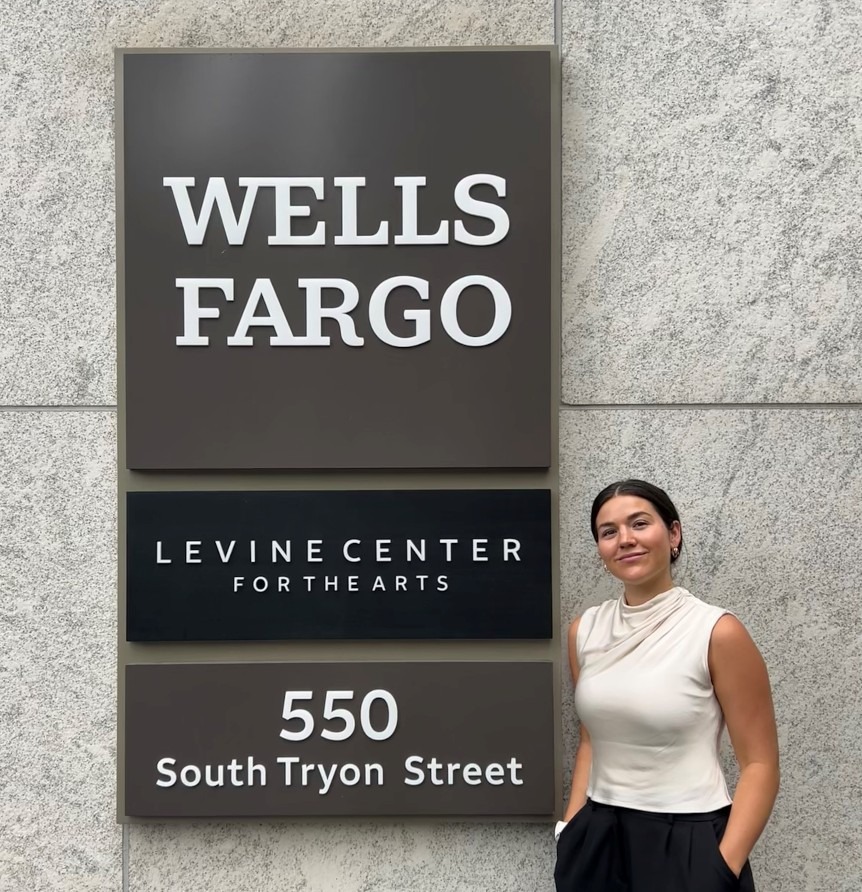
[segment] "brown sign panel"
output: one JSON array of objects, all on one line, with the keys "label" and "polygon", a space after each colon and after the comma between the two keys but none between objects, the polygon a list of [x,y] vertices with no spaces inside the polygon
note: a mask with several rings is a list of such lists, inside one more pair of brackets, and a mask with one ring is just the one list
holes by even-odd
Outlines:
[{"label": "brown sign panel", "polygon": [[133,53],[121,56],[123,157],[126,463],[131,469],[438,468],[549,467],[550,461],[552,49],[457,52]]},{"label": "brown sign panel", "polygon": [[125,732],[125,799],[127,815],[146,817],[185,817],[370,815],[523,816],[552,814],[554,806],[552,663],[548,662],[488,663],[392,663],[250,663],[130,665],[126,667]]}]

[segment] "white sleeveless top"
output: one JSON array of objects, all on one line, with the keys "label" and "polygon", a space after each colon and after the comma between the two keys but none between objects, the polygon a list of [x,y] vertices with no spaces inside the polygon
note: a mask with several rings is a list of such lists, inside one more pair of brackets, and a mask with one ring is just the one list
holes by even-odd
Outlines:
[{"label": "white sleeveless top", "polygon": [[708,665],[708,648],[713,625],[728,611],[705,603],[677,586],[642,605],[630,607],[622,597],[585,610],[581,618],[576,641],[579,678],[575,693],[576,711],[589,732],[592,745],[592,763],[587,795],[596,802],[649,811],[689,813],[717,810],[731,802],[718,754],[724,719],[712,685]]}]

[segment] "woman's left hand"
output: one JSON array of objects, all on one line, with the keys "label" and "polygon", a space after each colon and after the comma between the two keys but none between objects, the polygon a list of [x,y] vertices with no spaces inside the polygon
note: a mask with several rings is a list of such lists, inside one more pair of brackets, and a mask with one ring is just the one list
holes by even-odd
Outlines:
[{"label": "woman's left hand", "polygon": [[740,864],[738,859],[735,859],[732,855],[728,853],[719,844],[719,850],[722,857],[727,865],[737,878],[740,877],[742,869],[744,867],[745,859]]}]

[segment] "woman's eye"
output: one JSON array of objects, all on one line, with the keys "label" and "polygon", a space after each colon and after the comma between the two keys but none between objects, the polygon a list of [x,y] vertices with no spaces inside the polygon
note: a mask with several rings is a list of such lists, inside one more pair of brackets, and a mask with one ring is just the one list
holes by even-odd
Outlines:
[{"label": "woman's eye", "polygon": [[615,532],[613,529],[604,529],[601,533],[602,538],[607,538]]}]

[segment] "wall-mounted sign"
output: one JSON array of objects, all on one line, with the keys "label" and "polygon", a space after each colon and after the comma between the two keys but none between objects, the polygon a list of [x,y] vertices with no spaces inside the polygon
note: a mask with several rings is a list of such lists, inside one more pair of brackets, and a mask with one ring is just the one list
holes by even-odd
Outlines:
[{"label": "wall-mounted sign", "polygon": [[551,504],[548,490],[393,491],[137,492],[127,493],[127,639],[134,641],[335,638],[550,638],[552,634],[551,548]]},{"label": "wall-mounted sign", "polygon": [[557,807],[553,668],[560,652],[554,626],[557,449],[551,417],[558,404],[559,252],[558,209],[559,59],[555,46],[475,50],[119,51],[117,57],[118,300],[120,565],[119,806],[120,819],[370,815],[548,817]]},{"label": "wall-mounted sign", "polygon": [[550,50],[475,52],[132,53],[122,58],[126,457],[131,469],[546,467],[550,464],[552,54]]},{"label": "wall-mounted sign", "polygon": [[552,663],[515,663],[263,663],[130,665],[126,667],[125,800],[128,815],[147,817],[271,816],[288,815],[549,815],[554,807]]}]

